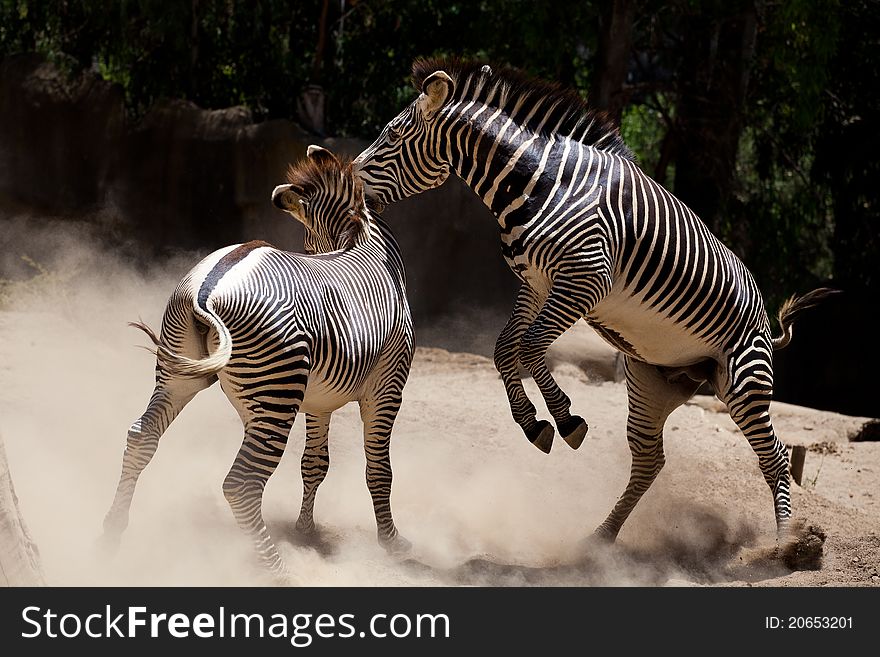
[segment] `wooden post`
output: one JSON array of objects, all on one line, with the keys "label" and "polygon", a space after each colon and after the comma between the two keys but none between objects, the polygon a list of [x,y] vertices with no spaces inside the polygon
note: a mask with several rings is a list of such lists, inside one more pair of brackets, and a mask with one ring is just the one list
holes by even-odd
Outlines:
[{"label": "wooden post", "polygon": [[801,485],[804,464],[806,452],[806,447],[801,445],[796,445],[791,448],[791,462],[790,467],[792,477],[797,484]]}]

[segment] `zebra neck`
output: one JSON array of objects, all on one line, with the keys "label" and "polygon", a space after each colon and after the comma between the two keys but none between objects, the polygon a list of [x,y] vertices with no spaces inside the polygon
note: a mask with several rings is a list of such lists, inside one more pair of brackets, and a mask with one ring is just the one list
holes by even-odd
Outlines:
[{"label": "zebra neck", "polygon": [[392,231],[385,221],[375,214],[372,214],[369,232],[370,238],[364,248],[371,249],[374,254],[387,268],[389,272],[398,282],[403,291],[406,280],[405,267],[399,245]]},{"label": "zebra neck", "polygon": [[387,223],[375,214],[372,214],[368,230],[365,233],[359,246],[369,249],[375,253],[379,254],[382,259],[389,261],[397,261],[401,258],[399,245],[393,233]]},{"label": "zebra neck", "polygon": [[461,101],[459,115],[450,122],[446,135],[446,151],[453,170],[483,201],[496,217],[503,230],[535,218],[547,204],[563,179],[563,173],[574,173],[573,163],[582,161],[587,154],[591,160],[602,155],[593,149],[569,137],[541,134],[543,123],[535,130],[525,129],[502,110],[484,105],[474,105]]},{"label": "zebra neck", "polygon": [[396,239],[388,224],[379,216],[374,213],[371,216],[369,228],[366,232],[369,236],[369,241],[375,244],[384,250],[399,251]]}]

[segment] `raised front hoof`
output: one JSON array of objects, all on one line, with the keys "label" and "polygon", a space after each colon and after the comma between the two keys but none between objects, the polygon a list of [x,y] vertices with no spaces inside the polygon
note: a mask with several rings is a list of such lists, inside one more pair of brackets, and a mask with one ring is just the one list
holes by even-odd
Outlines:
[{"label": "raised front hoof", "polygon": [[408,554],[412,548],[412,543],[408,540],[398,533],[393,538],[379,537],[379,544],[391,555],[395,555],[395,556]]},{"label": "raised front hoof", "polygon": [[542,452],[549,454],[551,450],[555,433],[553,426],[547,421],[541,420],[529,431],[525,431],[526,436],[530,442]]},{"label": "raised front hoof", "polygon": [[573,416],[558,425],[559,432],[563,439],[572,449],[577,450],[583,442],[588,430],[588,426],[585,420],[578,416]]}]

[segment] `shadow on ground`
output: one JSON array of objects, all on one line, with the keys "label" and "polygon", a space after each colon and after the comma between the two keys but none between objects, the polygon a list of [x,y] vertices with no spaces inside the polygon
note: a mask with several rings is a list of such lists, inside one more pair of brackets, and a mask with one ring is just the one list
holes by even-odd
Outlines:
[{"label": "shadow on ground", "polygon": [[[764,545],[759,543],[756,530],[746,522],[729,522],[708,508],[692,504],[684,504],[675,510],[676,522],[650,528],[651,538],[623,540],[609,544],[590,537],[574,550],[572,558],[534,565],[505,561],[490,555],[477,556],[451,567],[441,568],[414,557],[400,559],[396,566],[415,582],[423,581],[426,585],[540,587],[567,586],[686,586],[723,585],[729,582],[756,583],[788,575],[797,570],[815,570],[821,568],[824,534],[820,528],[800,523],[795,524],[792,540],[779,548],[774,542]],[[321,527],[308,536],[297,532],[291,523],[282,528],[284,540],[293,545],[311,548],[327,559],[338,553],[343,536]]]}]

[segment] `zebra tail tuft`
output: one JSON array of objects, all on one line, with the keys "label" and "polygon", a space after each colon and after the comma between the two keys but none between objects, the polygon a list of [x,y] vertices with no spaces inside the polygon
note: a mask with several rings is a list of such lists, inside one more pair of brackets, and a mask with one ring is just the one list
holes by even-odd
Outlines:
[{"label": "zebra tail tuft", "polygon": [[162,339],[157,335],[153,329],[141,321],[129,322],[129,326],[139,329],[145,333],[154,344],[155,348],[144,347],[155,354],[162,370],[172,375],[187,378],[196,378],[208,376],[215,374],[221,370],[228,364],[232,351],[232,340],[226,327],[217,319],[214,323],[220,337],[220,345],[215,352],[202,359],[193,359],[174,353]]},{"label": "zebra tail tuft", "polygon": [[802,312],[815,306],[827,298],[841,292],[841,290],[824,287],[816,289],[801,296],[791,296],[782,304],[777,315],[778,321],[782,330],[782,334],[772,340],[774,350],[782,349],[790,343],[792,336],[793,323]]}]

